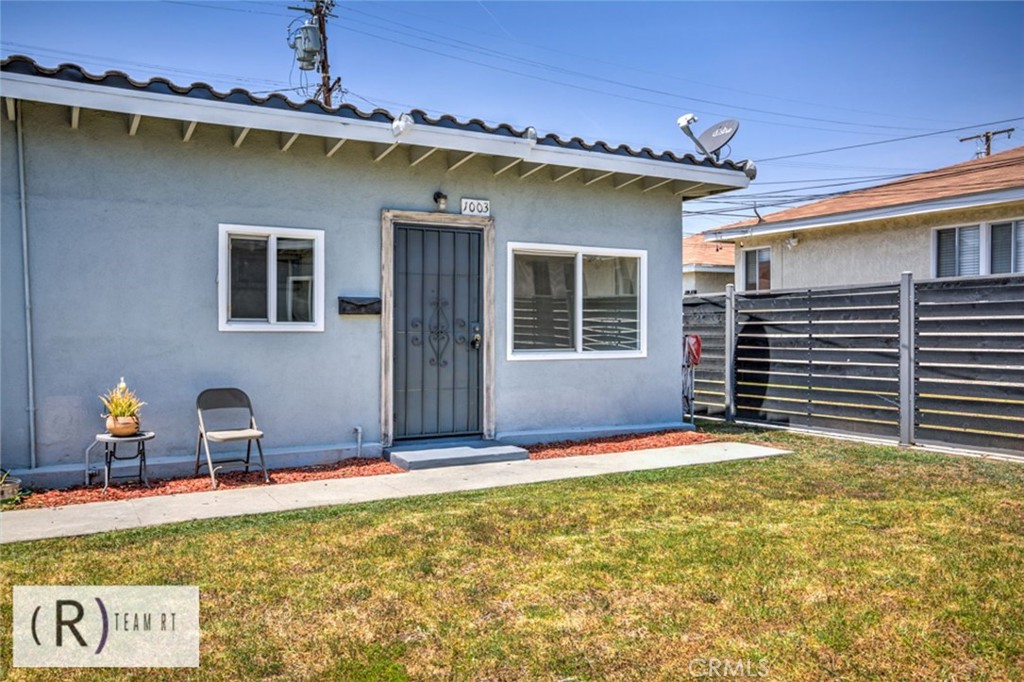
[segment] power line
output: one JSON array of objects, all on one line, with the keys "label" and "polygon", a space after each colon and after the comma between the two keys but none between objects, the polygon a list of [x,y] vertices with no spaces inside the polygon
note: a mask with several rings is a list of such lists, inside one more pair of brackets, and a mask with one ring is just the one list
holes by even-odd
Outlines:
[{"label": "power line", "polygon": [[0,44],[4,45],[5,49],[12,48],[50,56],[57,59],[72,58],[86,59],[98,63],[102,62],[123,64],[148,69],[153,69],[163,73],[175,73],[188,76],[203,76],[220,79],[257,84],[272,85],[285,82],[274,80],[240,76],[232,74],[193,70],[189,70],[167,65],[133,61],[99,55],[52,49],[16,42],[1,40]]},{"label": "power line", "polygon": [[[709,198],[700,200],[700,204],[722,205],[722,207],[699,211],[683,211],[693,215],[712,215],[735,216],[734,210],[752,210],[758,208],[782,206],[825,200],[840,196],[865,192],[873,199],[886,199],[898,198],[907,203],[931,196],[931,190],[911,187],[911,183],[946,179],[950,177],[957,177],[1009,167],[1019,167],[1023,165],[1021,159],[1010,159],[992,163],[980,164],[976,167],[967,169],[951,167],[928,173],[925,177],[907,176],[890,183],[849,190],[808,195],[789,195],[779,194],[790,190],[780,190],[758,194],[750,194],[731,199],[721,198]],[[989,189],[992,184],[986,180],[972,180],[958,183],[957,189],[964,193]]]},{"label": "power line", "polygon": [[[854,193],[862,190],[849,190],[788,198],[778,198],[774,201],[760,201],[750,202],[750,206],[746,207],[740,202],[722,208],[689,213],[705,215],[731,215],[734,210],[750,210],[788,206],[794,204],[812,203]],[[932,197],[932,192],[924,190],[917,191],[904,189],[890,191],[874,192],[870,195],[872,199],[887,199],[898,198],[902,200],[897,204],[911,203],[920,199],[926,199]],[[991,183],[985,182],[961,184],[958,189],[965,192],[986,190],[991,187]],[[862,189],[866,191],[874,188],[869,187]],[[704,200],[708,203],[717,203],[712,201]]]},{"label": "power line", "polygon": [[847,150],[923,138],[986,126],[1003,124],[1023,120],[1024,116],[1007,119],[931,132],[871,142],[849,145],[821,150],[779,156],[756,160],[757,163],[763,163],[785,159],[795,158]]},{"label": "power line", "polygon": [[[587,55],[552,48],[541,44],[513,39],[513,42],[575,59],[584,59],[598,64],[620,68],[635,72],[692,84],[798,104],[842,111],[901,119],[910,119],[947,124],[952,121],[915,116],[909,116],[844,107],[784,97],[766,93],[762,93],[685,78],[672,74],[635,67],[606,60]],[[436,17],[412,12],[403,7],[402,12],[408,15],[436,23],[443,23],[446,28],[459,28],[479,33],[478,29],[464,25],[454,24],[446,19],[442,22]],[[413,26],[354,7],[345,7],[346,11],[358,13],[376,19],[415,30],[423,30],[418,26]],[[499,38],[496,34],[489,33],[484,35]]]},{"label": "power line", "polygon": [[[189,6],[210,9],[238,12],[252,14],[259,14],[271,16],[287,17],[287,14],[261,11],[244,9],[224,4],[220,5],[216,5],[193,2],[189,2],[181,0],[161,0],[167,4]],[[269,3],[258,3],[264,5]]]},{"label": "power line", "polygon": [[[678,111],[679,105],[671,104],[614,92],[519,71],[455,55],[391,38],[341,25],[340,29],[405,47],[490,69],[535,80],[611,97]],[[785,123],[760,119],[747,118],[746,120],[770,125],[828,132],[835,132],[847,134],[876,135],[883,133],[864,131],[846,130]],[[685,99],[678,95],[669,95],[679,99]]]},{"label": "power line", "polygon": [[[342,11],[357,13],[423,33],[440,37],[441,41],[386,27],[370,25],[372,27],[458,50],[465,50],[488,56],[511,60],[524,65],[542,68],[627,88],[682,100],[794,119],[842,125],[900,130],[914,130],[906,127],[845,121],[785,113],[682,95],[654,88],[650,88],[609,78],[521,57],[466,41],[423,31],[418,27],[411,26],[346,6]],[[533,75],[411,44],[395,39],[342,25],[344,30],[445,57],[512,74],[605,95],[668,108],[676,108],[672,105],[647,100]],[[876,135],[882,133],[859,130],[841,130],[797,125],[759,119],[746,119],[751,121],[772,125],[830,132]],[[178,0],[164,0],[171,3],[213,9],[272,15],[277,14]],[[718,112],[706,112],[717,115],[731,115]]]},{"label": "power line", "polygon": [[[780,112],[716,101],[670,92],[656,88],[652,88],[610,78],[606,75],[596,75],[535,60],[528,59],[466,41],[426,32],[412,26],[416,33],[408,32],[349,19],[350,22],[358,23],[394,33],[432,44],[438,44],[451,48],[518,62],[523,65],[537,67],[569,75],[593,80],[639,91],[688,101],[794,119],[824,123],[895,130],[921,130],[914,128],[838,120]],[[366,32],[347,29],[367,36],[390,40],[408,47],[418,47],[403,42]],[[422,34],[437,36],[443,40],[438,40],[423,36]],[[345,10],[368,14],[351,8]],[[390,22],[402,26],[407,26],[398,22]],[[444,55],[456,59],[460,58],[450,55]]]},{"label": "power line", "polygon": [[794,180],[757,182],[757,186],[791,184],[799,184],[807,182],[826,181],[851,181],[851,184],[856,184],[852,181],[861,181],[882,180],[890,178],[900,177],[923,171],[913,171],[912,173],[883,175],[853,176],[829,178],[805,178]]}]

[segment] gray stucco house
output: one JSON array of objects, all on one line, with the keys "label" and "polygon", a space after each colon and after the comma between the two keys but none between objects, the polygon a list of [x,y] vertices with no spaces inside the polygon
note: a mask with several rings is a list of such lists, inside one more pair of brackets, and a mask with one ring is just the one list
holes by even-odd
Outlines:
[{"label": "gray stucco house", "polygon": [[47,69],[24,57],[10,57],[2,62],[2,242],[2,452],[2,465],[34,481],[60,483],[81,481],[83,452],[102,428],[98,395],[123,376],[145,401],[143,427],[158,434],[148,450],[152,475],[190,471],[196,436],[195,397],[206,387],[239,386],[252,396],[271,467],[325,462],[356,454],[358,429],[364,455],[375,455],[396,440],[470,433],[524,443],[566,436],[681,426],[680,201],[747,186],[753,165],[618,147],[414,111],[403,114],[291,103],[279,94],[261,98],[239,89],[223,95],[202,84],[181,87],[159,78],[137,83],[121,72],[92,75],[71,64]]}]

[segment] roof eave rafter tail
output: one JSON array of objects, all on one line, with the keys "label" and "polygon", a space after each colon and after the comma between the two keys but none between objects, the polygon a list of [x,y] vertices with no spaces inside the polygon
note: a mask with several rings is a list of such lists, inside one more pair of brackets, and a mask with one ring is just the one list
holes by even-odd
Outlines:
[{"label": "roof eave rafter tail", "polygon": [[448,163],[447,172],[451,172],[457,169],[472,159],[477,156],[477,152],[469,152],[461,154],[457,152],[449,152],[448,157]]},{"label": "roof eave rafter tail", "polygon": [[233,133],[233,145],[235,148],[239,148],[245,140],[252,129],[248,127],[244,127],[242,128],[234,128]]},{"label": "roof eave rafter tail", "polygon": [[673,181],[671,178],[665,179],[659,179],[655,178],[647,180],[643,183],[643,192],[646,193],[653,191]]},{"label": "roof eave rafter tail", "polygon": [[76,106],[70,107],[70,127],[74,130],[79,129],[80,118],[81,108]]},{"label": "roof eave rafter tail", "polygon": [[422,147],[424,148],[412,149],[410,152],[410,167],[414,167],[416,166],[431,156],[440,149],[438,147]]},{"label": "roof eave rafter tail", "polygon": [[297,140],[300,136],[300,133],[281,133],[280,137],[281,141],[280,148],[282,152],[287,152]]},{"label": "roof eave rafter tail", "polygon": [[548,167],[549,164],[543,163],[541,164],[536,164],[531,168],[526,168],[521,163],[520,167],[521,169],[519,179],[522,180],[527,178]]},{"label": "roof eave rafter tail", "polygon": [[615,190],[619,190],[624,188],[636,182],[641,180],[644,176],[640,175],[634,175],[616,183],[613,186]]},{"label": "roof eave rafter tail", "polygon": [[137,113],[130,115],[129,120],[128,132],[129,136],[136,136],[139,127],[142,119],[142,115]]},{"label": "roof eave rafter tail", "polygon": [[[286,134],[282,148],[297,135],[314,136],[328,139],[326,154],[331,157],[346,140],[391,146],[396,140],[391,121],[363,119],[355,115],[331,115],[322,113],[113,87],[5,71],[1,76],[5,98],[126,114],[136,129],[142,116],[181,121],[186,125],[182,136],[187,142],[196,124],[226,126],[236,130],[235,143],[240,144],[239,130],[260,130]],[[415,125],[402,134],[402,144],[419,151],[410,152],[410,164],[415,165],[437,150],[449,151],[448,171],[452,171],[477,156],[498,157],[492,171],[499,175],[518,168],[520,178],[530,177],[546,168],[567,169],[550,173],[563,179],[582,170],[588,172],[583,182],[592,184],[611,176],[679,181],[720,190],[745,188],[750,182],[742,171],[730,168],[684,163],[617,152],[570,148],[525,137],[430,125]],[[12,103],[7,104],[8,116],[12,116]]]},{"label": "roof eave rafter tail", "polygon": [[9,121],[14,122],[16,115],[16,101],[10,97],[4,98],[7,117]]},{"label": "roof eave rafter tail", "polygon": [[522,162],[522,158],[514,158],[510,159],[506,157],[495,157],[493,164],[493,173],[496,178]]},{"label": "roof eave rafter tail", "polygon": [[683,188],[675,192],[675,196],[682,196],[691,195],[694,191],[703,187],[707,184],[699,182],[697,183],[689,183],[683,186]]},{"label": "roof eave rafter tail", "polygon": [[578,167],[574,167],[560,172],[556,172],[553,178],[553,182],[557,183],[577,173],[583,169]]},{"label": "roof eave rafter tail", "polygon": [[198,124],[198,121],[182,121],[182,134],[183,142],[189,142],[193,136]]},{"label": "roof eave rafter tail", "polygon": [[597,172],[590,174],[590,177],[584,181],[584,186],[589,186],[601,181],[613,175],[614,175],[614,171],[603,171],[601,172]]},{"label": "roof eave rafter tail", "polygon": [[325,156],[329,158],[336,154],[347,141],[347,138],[337,139],[331,139],[329,138],[325,140]]},{"label": "roof eave rafter tail", "polygon": [[400,143],[396,141],[389,144],[374,145],[373,160],[375,162],[379,162],[388,156],[397,148]]}]

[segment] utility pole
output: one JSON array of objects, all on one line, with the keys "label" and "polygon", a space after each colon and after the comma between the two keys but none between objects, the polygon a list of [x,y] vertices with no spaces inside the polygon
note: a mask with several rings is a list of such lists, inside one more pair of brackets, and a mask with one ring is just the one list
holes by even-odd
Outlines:
[{"label": "utility pole", "polygon": [[[985,143],[985,151],[984,156],[991,156],[991,141],[994,136],[1005,134],[1009,139],[1016,128],[1010,128],[997,131],[987,131],[981,134],[963,138],[960,138],[959,142],[964,142],[974,140],[979,140],[984,139]],[[980,151],[977,156],[981,156]]]},{"label": "utility pole", "polygon": [[328,56],[327,35],[326,28],[328,17],[336,17],[332,12],[335,5],[335,0],[313,0],[313,7],[288,7],[292,10],[305,12],[311,15],[318,32],[320,41],[320,50],[317,61],[316,66],[321,75],[321,83],[313,98],[322,100],[325,106],[332,107],[331,97],[333,92],[339,87],[341,79],[336,77],[332,83]]}]

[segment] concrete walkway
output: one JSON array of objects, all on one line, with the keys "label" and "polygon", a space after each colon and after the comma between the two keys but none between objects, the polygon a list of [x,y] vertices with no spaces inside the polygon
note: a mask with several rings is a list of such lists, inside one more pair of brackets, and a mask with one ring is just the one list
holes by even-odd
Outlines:
[{"label": "concrete walkway", "polygon": [[48,508],[19,510],[0,513],[0,543],[11,543],[50,538],[82,535],[195,520],[357,503],[377,500],[492,488],[522,484],[771,456],[788,452],[756,445],[718,442],[612,454],[507,462],[415,471],[400,474],[313,481],[174,495],[158,496]]}]

